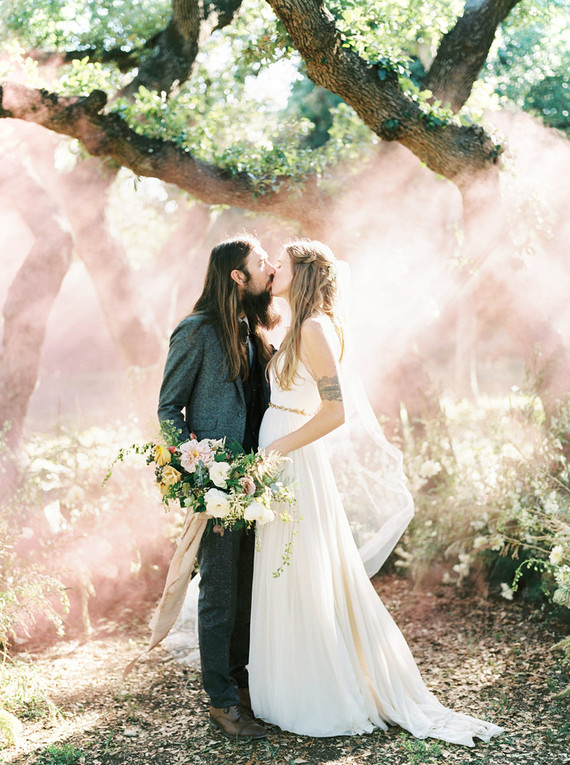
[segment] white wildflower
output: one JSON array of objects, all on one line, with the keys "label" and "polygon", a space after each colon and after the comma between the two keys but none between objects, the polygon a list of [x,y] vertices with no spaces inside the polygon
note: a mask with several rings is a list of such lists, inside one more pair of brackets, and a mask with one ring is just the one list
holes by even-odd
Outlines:
[{"label": "white wildflower", "polygon": [[508,459],[520,459],[520,454],[513,444],[508,443],[502,446],[501,453],[501,457]]},{"label": "white wildflower", "polygon": [[543,504],[544,512],[550,514],[557,514],[559,511],[559,505],[558,505],[556,492],[552,491],[545,500]]},{"label": "white wildflower", "polygon": [[66,506],[75,506],[82,502],[85,497],[85,493],[83,489],[79,486],[72,486],[67,492],[63,501]]},{"label": "white wildflower", "polygon": [[424,461],[419,470],[419,475],[424,478],[429,478],[434,476],[438,474],[442,469],[440,462],[428,459]]},{"label": "white wildflower", "polygon": [[501,596],[508,600],[513,600],[513,591],[511,587],[507,584],[503,582],[502,584],[501,582]]},{"label": "white wildflower", "polygon": [[550,562],[555,565],[559,565],[563,561],[564,557],[564,548],[560,545],[556,545],[551,551],[549,558]]}]

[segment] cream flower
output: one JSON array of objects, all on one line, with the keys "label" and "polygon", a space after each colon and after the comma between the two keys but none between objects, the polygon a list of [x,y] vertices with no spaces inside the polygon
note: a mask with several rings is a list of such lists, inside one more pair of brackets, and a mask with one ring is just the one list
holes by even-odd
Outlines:
[{"label": "cream flower", "polygon": [[154,450],[154,460],[158,466],[163,466],[171,462],[171,453],[167,447],[157,444]]},{"label": "cream flower", "polygon": [[215,485],[220,488],[227,488],[227,479],[232,468],[230,464],[226,462],[213,462],[209,468],[209,474],[210,478]]},{"label": "cream flower", "polygon": [[513,591],[511,587],[507,584],[505,583],[501,583],[501,596],[508,600],[513,600]]},{"label": "cream flower", "polygon": [[170,465],[163,466],[161,473],[161,484],[166,486],[170,486],[175,484],[179,482],[181,478],[181,473],[176,469]]},{"label": "cream flower", "polygon": [[551,564],[558,565],[563,561],[564,557],[564,550],[561,545],[557,545],[552,549],[549,558]]},{"label": "cream flower", "polygon": [[252,522],[256,522],[263,525],[274,520],[275,516],[274,512],[261,503],[253,501],[244,511],[244,520]]},{"label": "cream flower", "polygon": [[211,516],[215,518],[223,518],[229,514],[230,506],[228,495],[224,492],[218,489],[209,489],[204,496],[204,500],[206,505],[206,512]]},{"label": "cream flower", "polygon": [[65,505],[72,506],[76,506],[84,500],[85,496],[85,492],[81,487],[77,486],[72,486],[68,491],[63,501]]}]

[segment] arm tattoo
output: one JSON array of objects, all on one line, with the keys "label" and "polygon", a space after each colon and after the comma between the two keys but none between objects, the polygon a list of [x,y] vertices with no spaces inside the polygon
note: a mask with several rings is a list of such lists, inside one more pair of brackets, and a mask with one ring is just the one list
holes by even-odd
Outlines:
[{"label": "arm tattoo", "polygon": [[335,376],[329,377],[324,377],[317,379],[317,386],[322,400],[337,401],[342,401],[342,393],[338,376]]}]

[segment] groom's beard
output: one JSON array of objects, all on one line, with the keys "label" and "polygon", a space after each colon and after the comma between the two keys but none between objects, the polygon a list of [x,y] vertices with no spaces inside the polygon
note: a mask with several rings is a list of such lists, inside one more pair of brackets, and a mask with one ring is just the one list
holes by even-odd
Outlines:
[{"label": "groom's beard", "polygon": [[250,327],[253,329],[258,326],[268,330],[273,329],[280,321],[280,317],[273,305],[273,299],[271,291],[265,290],[259,293],[250,292],[246,287],[242,294],[241,299],[242,307],[247,317]]}]

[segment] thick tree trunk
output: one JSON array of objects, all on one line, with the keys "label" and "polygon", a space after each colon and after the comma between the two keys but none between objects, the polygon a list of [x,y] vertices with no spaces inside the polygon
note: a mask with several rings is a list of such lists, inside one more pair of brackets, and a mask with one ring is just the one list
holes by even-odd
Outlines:
[{"label": "thick tree trunk", "polygon": [[64,207],[71,225],[78,255],[85,264],[94,284],[102,311],[111,334],[126,365],[131,366],[146,367],[157,363],[162,353],[162,339],[149,304],[144,298],[132,268],[122,247],[109,233],[105,218],[108,188],[115,176],[93,159],[79,163],[72,173],[60,176],[59,187]]},{"label": "thick tree trunk", "polygon": [[468,99],[474,83],[483,67],[494,39],[498,25],[505,19],[512,9],[521,0],[466,0],[464,13],[458,20],[455,25],[442,39],[436,56],[423,82],[423,87],[432,91],[434,98],[449,103],[453,111],[458,111]]},{"label": "thick tree trunk", "polygon": [[476,305],[473,294],[467,291],[463,295],[457,310],[455,329],[455,351],[454,355],[455,387],[456,396],[477,399],[479,393],[477,375],[477,316]]},{"label": "thick tree trunk", "polygon": [[503,264],[502,268],[487,268],[478,283],[477,290],[478,309],[486,320],[501,325],[510,336],[523,360],[538,394],[542,401],[548,419],[556,415],[559,404],[567,400],[570,392],[570,354],[564,345],[561,337],[544,314],[543,308],[533,304],[522,278],[513,268],[509,269]]},{"label": "thick tree trunk", "polygon": [[4,186],[6,197],[12,199],[36,240],[10,287],[3,310],[4,324],[2,355],[0,361],[0,424],[7,429],[6,442],[13,456],[2,479],[0,498],[4,498],[14,489],[18,479],[17,453],[21,445],[23,426],[30,398],[36,386],[42,346],[49,314],[71,261],[72,253],[72,238],[62,224],[62,215],[54,201],[23,166],[15,164],[4,158],[3,163]]},{"label": "thick tree trunk", "polygon": [[445,125],[434,123],[416,101],[401,89],[396,72],[380,68],[364,60],[346,44],[345,40],[335,25],[335,20],[323,3],[318,0],[267,0],[283,23],[295,47],[304,59],[309,77],[316,83],[339,95],[352,106],[364,123],[384,140],[396,140],[408,148],[433,171],[454,181],[483,172],[494,171],[500,149],[480,127],[467,128],[451,122]]},{"label": "thick tree trunk", "polygon": [[473,295],[477,311],[488,323],[502,326],[512,339],[531,376],[549,419],[556,414],[559,404],[567,400],[570,390],[570,356],[560,336],[546,317],[543,305],[533,303],[532,292],[527,289],[526,279],[508,258],[512,245],[504,228],[500,192],[498,186],[488,184],[491,179],[487,176],[478,183],[466,188],[463,195],[464,215],[465,254],[473,275],[457,297],[458,302]]},{"label": "thick tree trunk", "polygon": [[188,79],[198,51],[198,40],[200,29],[200,3],[196,0],[172,0],[172,18],[166,28],[158,37],[152,53],[143,60],[135,77],[118,95],[123,96],[132,96],[142,87],[153,91],[169,93],[176,83],[182,84]]}]

